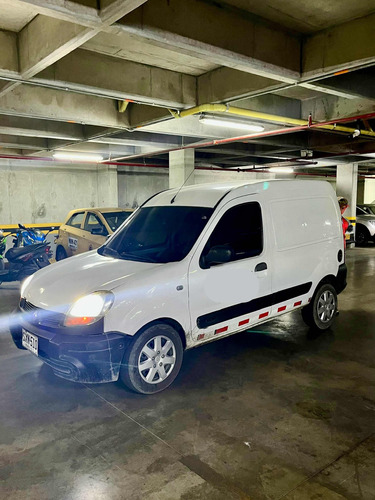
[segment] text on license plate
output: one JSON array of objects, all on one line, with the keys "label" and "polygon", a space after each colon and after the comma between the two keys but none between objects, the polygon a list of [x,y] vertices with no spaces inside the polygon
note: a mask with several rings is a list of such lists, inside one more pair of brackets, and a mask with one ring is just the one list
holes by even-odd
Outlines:
[{"label": "text on license plate", "polygon": [[38,355],[38,337],[35,336],[23,329],[22,332],[22,346],[29,350],[34,354]]}]

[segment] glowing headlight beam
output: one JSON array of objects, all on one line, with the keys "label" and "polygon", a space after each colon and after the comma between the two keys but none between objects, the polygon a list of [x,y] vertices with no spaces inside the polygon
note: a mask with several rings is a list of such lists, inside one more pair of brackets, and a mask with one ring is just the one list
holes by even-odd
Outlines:
[{"label": "glowing headlight beam", "polygon": [[92,324],[105,315],[112,305],[114,300],[114,296],[112,292],[106,291],[98,291],[84,296],[80,298],[73,304],[68,313],[64,322],[65,326],[75,326]]}]

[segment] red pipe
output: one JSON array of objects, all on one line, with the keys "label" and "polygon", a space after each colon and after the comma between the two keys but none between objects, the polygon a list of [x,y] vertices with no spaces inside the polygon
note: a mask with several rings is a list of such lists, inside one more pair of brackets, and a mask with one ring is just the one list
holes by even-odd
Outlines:
[{"label": "red pipe", "polygon": [[116,160],[121,160],[121,158],[134,158],[168,153],[174,151],[188,149],[195,149],[203,147],[209,147],[236,142],[245,141],[251,139],[259,138],[276,135],[280,135],[295,132],[306,130],[312,128],[318,128],[327,125],[333,125],[339,123],[344,123],[364,119],[364,120],[368,119],[375,118],[375,112],[344,118],[315,123],[279,129],[263,132],[234,137],[232,138],[221,139],[190,145],[183,146],[167,150],[163,150],[147,155],[135,155],[117,158]]},{"label": "red pipe", "polygon": [[[158,151],[147,155],[134,155],[130,158],[134,158],[157,155],[185,149],[194,149],[204,147],[209,147],[252,139],[285,134],[306,130],[310,128],[318,128],[325,125],[331,125],[359,120],[363,120],[375,118],[375,112],[322,122],[318,122],[311,124],[310,119],[308,124],[299,126],[279,129],[269,131],[223,139],[220,139],[192,145],[188,145],[176,148]],[[118,161],[104,161],[100,163],[105,164],[123,166],[132,166],[148,168],[169,168],[163,166],[154,164],[146,165],[142,163],[121,163]],[[0,158],[9,159],[44,161],[51,161],[51,158],[41,157],[18,156],[4,155],[0,155]],[[197,167],[197,169],[201,169],[225,171],[233,171],[233,169],[227,169],[204,167]],[[349,154],[343,153],[338,153],[337,156],[346,156]],[[307,175],[316,175],[314,174],[304,174]],[[116,159],[121,161],[121,158]],[[129,158],[128,156],[122,158]],[[296,173],[295,175],[300,175]]]}]

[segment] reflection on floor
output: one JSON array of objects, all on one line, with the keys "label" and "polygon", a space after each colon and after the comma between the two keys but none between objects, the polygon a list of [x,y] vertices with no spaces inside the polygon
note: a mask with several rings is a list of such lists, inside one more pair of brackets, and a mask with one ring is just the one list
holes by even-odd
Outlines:
[{"label": "reflection on floor", "polygon": [[[298,311],[247,333],[240,334],[187,352],[181,373],[171,388],[158,395],[145,397],[131,393],[119,383],[89,386],[66,382],[57,378],[31,353],[17,350],[12,344],[4,322],[0,320],[0,497],[9,499],[146,500],[205,499],[273,499],[304,500],[375,499],[375,321],[374,294],[375,248],[348,250],[349,286],[340,297],[340,313],[331,332],[319,337],[310,335],[301,319]],[[18,286],[4,284],[0,289],[0,318],[4,319],[18,302]]]}]

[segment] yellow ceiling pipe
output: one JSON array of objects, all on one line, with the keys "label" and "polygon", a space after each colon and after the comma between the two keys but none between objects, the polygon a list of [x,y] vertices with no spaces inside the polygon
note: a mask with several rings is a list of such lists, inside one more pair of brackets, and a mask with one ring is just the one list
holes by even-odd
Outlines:
[{"label": "yellow ceiling pipe", "polygon": [[[310,123],[306,120],[298,119],[249,110],[222,104],[205,104],[198,106],[181,111],[177,114],[175,111],[169,110],[174,118],[182,118],[202,113],[221,113],[249,118],[256,120],[285,124],[293,126],[306,126]],[[315,128],[340,132],[350,135],[355,133],[356,129],[348,127],[344,127],[339,125],[318,125],[313,128]],[[375,137],[375,132],[371,130],[361,130],[360,135]]]}]

